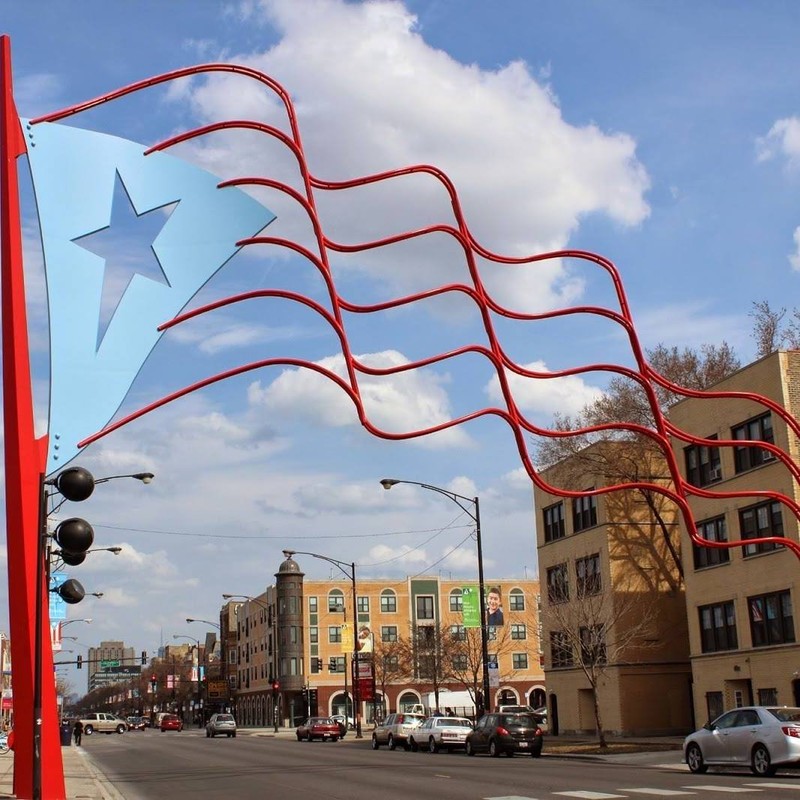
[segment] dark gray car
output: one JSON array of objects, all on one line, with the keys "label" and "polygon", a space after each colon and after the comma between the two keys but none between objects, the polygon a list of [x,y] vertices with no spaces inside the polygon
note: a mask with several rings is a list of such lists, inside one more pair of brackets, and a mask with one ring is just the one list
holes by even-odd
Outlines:
[{"label": "dark gray car", "polygon": [[503,753],[510,757],[518,753],[529,754],[535,758],[541,755],[543,743],[543,733],[538,716],[531,713],[489,713],[479,719],[473,731],[468,734],[465,745],[467,755],[472,756],[480,752],[488,752],[491,756],[496,757]]}]

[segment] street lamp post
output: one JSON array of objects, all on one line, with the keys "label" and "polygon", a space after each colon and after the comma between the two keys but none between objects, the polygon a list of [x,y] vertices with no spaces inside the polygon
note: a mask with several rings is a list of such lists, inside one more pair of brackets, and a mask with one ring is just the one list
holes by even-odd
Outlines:
[{"label": "street lamp post", "polygon": [[173,634],[173,639],[186,638],[194,642],[196,647],[197,673],[196,698],[196,709],[198,716],[198,728],[203,727],[202,711],[201,706],[201,686],[200,663],[200,644],[199,640],[191,636],[185,635]]},{"label": "street lamp post", "polygon": [[355,738],[363,738],[362,734],[360,700],[359,662],[358,647],[358,621],[356,575],[356,566],[354,562],[348,563],[320,554],[304,551],[287,550],[283,550],[283,554],[287,559],[297,554],[310,556],[330,563],[338,567],[343,574],[350,579],[352,586],[353,616],[353,636],[354,646],[352,660],[354,674],[352,678],[356,730]]},{"label": "street lamp post", "polygon": [[196,623],[194,622],[206,624],[216,628],[218,631],[221,630],[221,626],[217,623],[208,620],[191,618],[186,618],[186,623]]},{"label": "street lamp post", "polygon": [[[436,486],[416,481],[384,478],[380,482],[384,489],[388,490],[398,484],[408,484],[418,486],[445,496],[455,503],[467,514],[472,518],[476,526],[476,540],[481,628],[482,681],[483,689],[483,709],[487,710],[490,697],[488,662],[488,637],[484,579],[479,497],[470,498]],[[467,503],[472,504],[473,510],[468,507]]]},{"label": "street lamp post", "polygon": [[[39,478],[39,505],[34,630],[32,765],[31,785],[33,800],[41,800],[42,790],[43,653],[43,641],[45,606],[49,608],[51,547],[47,521],[49,515],[48,500],[58,493],[63,497],[56,510],[67,500],[78,502],[85,500],[91,495],[96,485],[120,478],[133,478],[146,484],[151,482],[154,476],[151,472],[111,476],[95,479],[89,471],[79,467],[69,467],[49,480],[42,473]],[[67,559],[79,564],[84,559],[79,557],[91,547],[94,535],[91,526],[83,520],[74,518],[61,523],[60,528],[64,525],[64,535],[60,539],[58,528],[54,537],[63,551],[67,543],[76,547],[67,547]],[[73,604],[81,601],[85,594],[83,588],[78,581],[69,580],[56,590],[67,603]],[[99,598],[103,593],[90,593]],[[54,487],[50,493],[47,487]]]}]

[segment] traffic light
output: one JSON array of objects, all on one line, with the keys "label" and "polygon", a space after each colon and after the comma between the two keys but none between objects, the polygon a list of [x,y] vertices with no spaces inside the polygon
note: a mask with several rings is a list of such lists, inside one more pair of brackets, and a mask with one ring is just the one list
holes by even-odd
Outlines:
[{"label": "traffic light", "polygon": [[272,683],[272,688],[273,696],[277,695],[279,688],[279,681],[277,680],[273,680]]},{"label": "traffic light", "polygon": [[142,651],[141,656],[141,663],[142,665],[146,665],[147,661],[147,653],[146,651]]},{"label": "traffic light", "polygon": [[332,657],[331,657],[329,661],[329,663],[328,667],[330,672],[335,672],[337,669],[337,663],[336,658]]},{"label": "traffic light", "polygon": [[82,655],[78,655],[76,661],[76,668],[78,669],[82,669],[82,665],[83,659]]},{"label": "traffic light", "polygon": [[150,683],[151,686],[153,691],[155,691],[157,686],[157,678],[156,674],[152,674],[151,676]]},{"label": "traffic light", "polygon": [[317,658],[316,660],[317,672],[322,672],[323,670],[323,659],[321,658]]}]

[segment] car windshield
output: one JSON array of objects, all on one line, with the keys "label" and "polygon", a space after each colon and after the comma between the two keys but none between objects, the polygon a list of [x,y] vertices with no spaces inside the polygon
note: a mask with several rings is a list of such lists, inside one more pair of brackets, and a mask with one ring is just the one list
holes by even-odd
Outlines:
[{"label": "car windshield", "polygon": [[792,707],[785,707],[783,708],[769,708],[768,711],[779,720],[783,722],[795,722],[800,723],[800,708]]},{"label": "car windshield", "polygon": [[232,715],[226,714],[219,714],[216,718],[217,723],[218,722],[231,722],[234,720],[233,719]]},{"label": "car windshield", "polygon": [[332,719],[328,718],[317,717],[309,719],[309,724],[316,725],[330,725],[334,724]]},{"label": "car windshield", "polygon": [[471,727],[471,724],[468,719],[452,718],[437,719],[436,725],[440,727]]}]

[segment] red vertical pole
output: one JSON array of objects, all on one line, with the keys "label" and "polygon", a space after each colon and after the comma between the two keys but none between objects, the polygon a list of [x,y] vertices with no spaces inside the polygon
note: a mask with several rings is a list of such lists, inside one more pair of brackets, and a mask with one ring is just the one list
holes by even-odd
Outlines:
[{"label": "red vertical pole", "polygon": [[[35,435],[23,263],[18,183],[16,164],[18,157],[25,154],[26,148],[12,93],[10,42],[8,36],[0,36],[0,268],[0,301],[2,312],[2,364],[5,449],[5,474],[9,601],[15,728],[14,791],[16,798],[33,798],[34,744],[34,676],[37,672],[34,623],[37,606],[46,614],[49,593],[43,582],[37,586],[37,555],[40,551],[40,526],[41,478],[46,462],[46,437],[37,439]],[[40,763],[46,764],[41,776],[41,797],[47,800],[62,800],[66,797],[57,716],[52,650],[48,625],[43,625],[40,638],[42,714]]]}]

